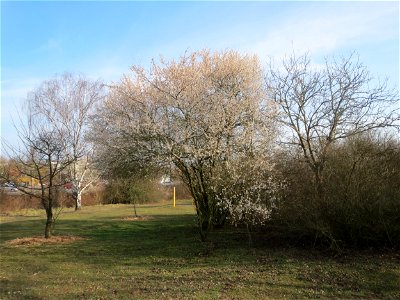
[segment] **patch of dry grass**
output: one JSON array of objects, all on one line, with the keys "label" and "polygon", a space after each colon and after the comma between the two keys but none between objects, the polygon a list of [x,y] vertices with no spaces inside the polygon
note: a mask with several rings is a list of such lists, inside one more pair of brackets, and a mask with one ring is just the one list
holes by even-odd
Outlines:
[{"label": "patch of dry grass", "polygon": [[17,246],[15,247],[24,246],[35,246],[47,244],[67,244],[72,243],[76,241],[83,240],[84,238],[76,236],[53,236],[49,238],[45,238],[40,236],[34,236],[36,237],[31,237],[19,238],[7,241],[6,244],[10,246]]},{"label": "patch of dry grass", "polygon": [[126,217],[121,220],[128,221],[142,221],[151,220],[155,218],[151,216],[135,216],[131,217]]}]

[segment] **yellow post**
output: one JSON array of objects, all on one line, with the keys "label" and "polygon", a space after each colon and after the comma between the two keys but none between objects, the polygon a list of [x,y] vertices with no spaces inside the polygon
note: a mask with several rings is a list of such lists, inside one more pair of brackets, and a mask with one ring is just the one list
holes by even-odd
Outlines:
[{"label": "yellow post", "polygon": [[173,189],[173,206],[176,207],[176,191],[174,186]]}]

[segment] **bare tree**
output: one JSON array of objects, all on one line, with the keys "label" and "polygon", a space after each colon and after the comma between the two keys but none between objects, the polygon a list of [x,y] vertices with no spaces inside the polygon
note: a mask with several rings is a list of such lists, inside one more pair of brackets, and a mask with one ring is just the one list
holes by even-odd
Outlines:
[{"label": "bare tree", "polygon": [[317,68],[311,64],[310,59],[307,55],[297,57],[293,55],[283,61],[283,68],[271,68],[266,79],[268,89],[271,96],[279,106],[281,115],[280,121],[288,128],[291,135],[290,144],[298,146],[301,150],[304,158],[313,172],[318,193],[322,193],[324,168],[326,164],[328,151],[336,141],[350,137],[373,129],[399,126],[399,100],[398,93],[387,88],[386,82],[376,84],[366,67],[362,64],[352,55],[347,58],[328,60],[322,68]]},{"label": "bare tree", "polygon": [[182,178],[190,190],[195,202],[202,240],[213,225],[223,222],[226,213],[218,204],[216,192],[223,190],[214,186],[222,181],[217,178],[223,175],[218,170],[249,155],[262,155],[267,152],[274,137],[273,116],[275,112],[273,105],[266,98],[261,67],[256,56],[243,56],[233,51],[212,53],[206,50],[185,55],[177,61],[167,62],[161,59],[160,64],[153,61],[152,68],[148,71],[136,66],[132,67],[133,76],[125,76],[119,84],[113,87],[111,95],[98,115],[97,129],[94,134],[106,157],[112,161],[121,161],[128,166],[131,161],[142,167],[150,164],[168,168],[172,165],[179,170]]},{"label": "bare tree", "polygon": [[[53,127],[48,123],[44,122],[40,117],[32,111],[28,104],[28,117],[26,123],[21,122],[19,128],[17,128],[20,141],[19,147],[14,147],[7,144],[7,151],[13,162],[13,172],[7,172],[6,167],[2,172],[1,176],[9,181],[15,182],[19,190],[28,195],[34,197],[39,198],[46,212],[45,238],[50,238],[55,220],[53,209],[58,196],[59,189],[63,183],[61,175],[73,161],[72,155],[68,152],[69,146],[66,132]],[[27,176],[37,183],[29,186],[18,183],[18,179],[22,176]]]},{"label": "bare tree", "polygon": [[98,173],[93,167],[92,161],[93,157],[93,148],[86,138],[89,118],[96,104],[100,102],[105,96],[105,89],[103,84],[98,81],[92,81],[83,77],[66,73],[45,82],[29,96],[29,100],[32,111],[59,131],[63,131],[68,142],[69,152],[73,161],[68,170],[68,175],[69,179],[72,184],[72,194],[75,200],[75,210],[80,209],[82,204],[81,200],[82,194],[98,177]]}]

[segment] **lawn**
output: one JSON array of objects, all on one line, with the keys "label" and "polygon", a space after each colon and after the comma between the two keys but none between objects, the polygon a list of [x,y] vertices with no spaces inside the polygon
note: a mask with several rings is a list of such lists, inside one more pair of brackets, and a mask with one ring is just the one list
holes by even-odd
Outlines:
[{"label": "lawn", "polygon": [[194,210],[190,202],[183,202],[175,208],[165,203],[139,206],[138,213],[147,217],[140,221],[132,219],[133,209],[131,205],[115,205],[84,207],[79,213],[68,209],[62,212],[55,228],[55,235],[72,235],[84,238],[67,244],[26,245],[14,246],[7,244],[9,240],[40,235],[44,229],[44,214],[40,211],[26,211],[1,218],[0,259],[0,299],[262,299],[303,298],[400,299],[400,255],[394,252],[376,253],[364,252],[335,256],[320,252],[289,247],[256,244],[251,250],[247,245],[246,235],[232,228],[213,232],[208,243],[200,243],[196,229]]}]

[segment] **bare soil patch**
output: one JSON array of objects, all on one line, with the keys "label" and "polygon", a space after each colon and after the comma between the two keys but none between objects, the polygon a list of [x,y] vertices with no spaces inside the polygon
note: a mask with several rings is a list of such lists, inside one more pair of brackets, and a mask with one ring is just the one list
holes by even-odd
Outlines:
[{"label": "bare soil patch", "polygon": [[129,216],[131,217],[126,217],[121,220],[130,221],[142,221],[154,219],[154,217],[150,216]]},{"label": "bare soil patch", "polygon": [[84,240],[84,238],[76,236],[55,236],[48,238],[47,239],[43,237],[36,236],[34,237],[19,238],[7,241],[6,244],[12,246],[30,246],[35,245],[33,246],[48,244],[67,244],[75,242],[75,241]]}]

